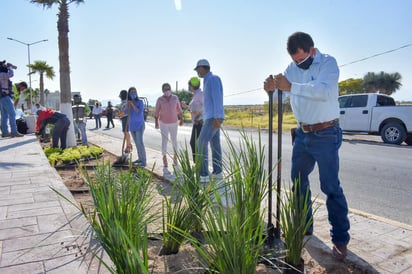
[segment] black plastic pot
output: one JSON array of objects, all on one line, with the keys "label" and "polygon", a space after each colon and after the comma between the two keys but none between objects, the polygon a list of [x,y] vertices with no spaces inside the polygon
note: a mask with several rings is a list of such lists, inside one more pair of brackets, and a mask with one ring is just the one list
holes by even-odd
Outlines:
[{"label": "black plastic pot", "polygon": [[293,265],[289,263],[286,266],[283,271],[283,274],[306,274],[306,271],[304,261],[302,258],[301,261],[299,265]]},{"label": "black plastic pot", "polygon": [[176,250],[172,250],[164,246],[163,245],[159,253],[159,256],[172,255],[176,254],[178,253],[178,249],[176,252]]}]

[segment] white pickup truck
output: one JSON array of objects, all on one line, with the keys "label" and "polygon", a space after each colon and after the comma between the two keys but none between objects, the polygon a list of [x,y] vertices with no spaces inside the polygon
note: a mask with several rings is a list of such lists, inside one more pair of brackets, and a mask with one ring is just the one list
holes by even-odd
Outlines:
[{"label": "white pickup truck", "polygon": [[394,99],[386,95],[374,93],[357,94],[345,95],[339,97],[340,113],[340,126],[344,132],[361,133],[365,133],[371,135],[380,135],[384,143],[393,144],[400,144],[405,141],[408,145],[412,145],[412,106],[397,106]]}]

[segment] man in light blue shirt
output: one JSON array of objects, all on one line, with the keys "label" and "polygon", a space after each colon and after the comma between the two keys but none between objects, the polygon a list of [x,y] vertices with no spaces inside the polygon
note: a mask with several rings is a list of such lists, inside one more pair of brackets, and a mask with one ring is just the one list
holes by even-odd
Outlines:
[{"label": "man in light blue shirt", "polygon": [[204,59],[202,59],[197,62],[195,69],[197,72],[199,77],[204,78],[203,89],[204,87],[203,95],[204,99],[203,118],[203,124],[202,129],[198,138],[198,150],[200,154],[200,182],[205,183],[209,182],[208,157],[208,145],[210,142],[212,153],[212,162],[213,169],[212,176],[216,179],[222,179],[222,153],[220,139],[220,128],[224,118],[223,95],[223,89],[221,79],[210,71],[210,65],[208,61]]},{"label": "man in light blue shirt", "polygon": [[[339,71],[336,60],[332,56],[323,54],[316,48],[310,35],[302,32],[296,32],[289,37],[287,45],[288,52],[294,61],[287,68],[284,75],[279,74],[274,77],[268,77],[264,84],[265,91],[272,92],[277,89],[287,92],[290,96],[290,100],[293,112],[298,123],[293,147],[291,176],[293,182],[300,179],[301,193],[305,193],[309,188],[309,204],[311,201],[309,175],[313,170],[316,162],[318,164],[321,189],[327,196],[326,203],[329,221],[332,227],[330,232],[334,246],[332,252],[335,258],[343,260],[347,253],[347,245],[350,239],[349,232],[348,205],[338,177],[339,167],[339,157],[338,152],[342,142],[342,131],[339,125],[338,83]],[[313,224],[309,229],[307,234],[311,235],[313,231]],[[312,218],[312,210],[307,219]]]}]

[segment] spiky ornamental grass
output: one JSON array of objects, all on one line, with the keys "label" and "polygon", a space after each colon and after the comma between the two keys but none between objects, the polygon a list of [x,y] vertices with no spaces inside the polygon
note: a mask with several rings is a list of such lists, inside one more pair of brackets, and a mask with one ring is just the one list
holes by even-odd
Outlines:
[{"label": "spiky ornamental grass", "polygon": [[193,232],[200,232],[202,229],[202,220],[198,212],[204,210],[206,203],[205,192],[203,187],[199,184],[199,164],[193,166],[190,160],[191,156],[188,152],[187,145],[185,150],[181,150],[177,152],[177,158],[179,165],[174,167],[174,172],[176,176],[171,192],[170,197],[165,197],[163,203],[163,247],[161,255],[174,254],[178,252],[179,248],[187,239],[189,234]]},{"label": "spiky ornamental grass", "polygon": [[201,213],[206,210],[207,202],[206,204],[207,197],[211,195],[210,188],[205,188],[206,185],[200,184],[200,163],[201,159],[199,154],[195,152],[195,163],[191,162],[192,155],[188,151],[187,144],[185,149],[178,151],[177,156],[179,165],[175,167],[174,171],[177,176],[177,180],[175,181],[175,185],[179,192],[183,195],[188,207],[190,208],[191,220],[192,221],[189,232],[199,232],[203,229],[202,224]]},{"label": "spiky ornamental grass", "polygon": [[126,172],[114,173],[109,163],[96,166],[94,178],[92,180],[85,171],[85,176],[94,202],[95,208],[94,212],[90,214],[83,212],[90,222],[100,242],[117,269],[110,269],[114,273],[148,273],[148,242],[147,225],[155,220],[159,217],[156,213],[150,212],[153,205],[151,201],[153,196],[150,187],[152,180],[152,175],[143,170],[137,168],[136,173]]},{"label": "spiky ornamental grass", "polygon": [[266,177],[264,169],[264,154],[260,139],[257,146],[243,131],[239,148],[238,149],[225,134],[229,148],[228,162],[223,165],[227,176],[221,181],[211,181],[207,189],[214,195],[204,195],[206,207],[194,205],[199,216],[203,220],[205,245],[201,247],[193,237],[189,238],[193,243],[201,259],[200,261],[206,270],[211,273],[237,273],[242,274],[255,273],[261,249],[264,243],[264,213],[261,209],[261,203],[266,194],[265,185]]},{"label": "spiky ornamental grass", "polygon": [[[301,264],[301,257],[303,248],[306,243],[304,239],[306,233],[313,222],[313,215],[308,219],[308,214],[312,206],[312,202],[308,200],[309,196],[309,187],[304,193],[301,189],[300,181],[299,179],[294,182],[293,187],[285,191],[281,198],[279,197],[281,205],[280,210],[280,225],[283,235],[286,248],[286,255],[285,262],[294,266]],[[314,214],[318,208],[314,208],[313,213]]]},{"label": "spiky ornamental grass", "polygon": [[[170,197],[165,197],[163,203],[162,207],[163,219],[163,246],[160,255],[167,255],[174,254],[178,253],[180,247],[184,242],[186,238],[185,234],[190,228],[192,222],[190,221],[191,216],[190,209],[185,202],[181,194],[176,193],[175,188],[173,188],[172,192]],[[172,197],[176,195],[176,197]]]}]

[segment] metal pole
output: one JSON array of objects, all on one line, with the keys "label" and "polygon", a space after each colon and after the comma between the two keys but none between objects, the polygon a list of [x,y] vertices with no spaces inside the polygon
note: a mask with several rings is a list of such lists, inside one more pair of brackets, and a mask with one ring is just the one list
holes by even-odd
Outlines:
[{"label": "metal pole", "polygon": [[32,94],[31,77],[31,69],[30,52],[30,44],[27,44],[28,52],[28,62],[29,66],[28,64],[29,72],[29,84],[30,100],[30,105],[29,103],[28,108],[31,112],[32,104]]},{"label": "metal pole", "polygon": [[30,64],[31,66],[30,55],[30,46],[35,44],[48,41],[49,40],[45,39],[30,43],[26,43],[19,40],[13,38],[7,37],[8,40],[11,40],[27,46],[28,50],[28,59],[29,75],[29,80],[30,98],[30,106],[29,104],[28,108],[31,109],[32,99],[32,95],[31,78],[31,71]]},{"label": "metal pole", "polygon": [[282,155],[282,132],[283,114],[282,95],[282,91],[278,90],[278,136],[277,165],[277,195],[276,216],[276,217],[275,239],[280,239],[280,209],[281,203],[280,205],[281,185],[281,173],[282,163],[281,159]]},{"label": "metal pole", "polygon": [[269,145],[268,166],[268,173],[269,171],[268,178],[268,223],[267,227],[268,241],[268,245],[271,247],[275,246],[274,245],[274,227],[272,221],[272,154],[273,148],[272,144],[273,134],[273,91],[269,92],[268,91],[269,99],[269,134],[268,132],[269,137],[268,142],[269,142],[268,147]]}]

